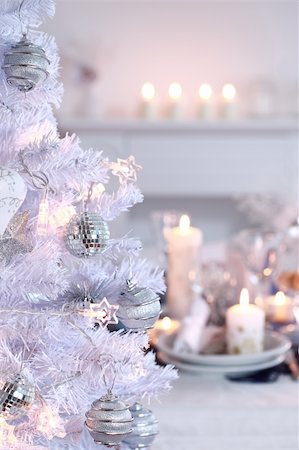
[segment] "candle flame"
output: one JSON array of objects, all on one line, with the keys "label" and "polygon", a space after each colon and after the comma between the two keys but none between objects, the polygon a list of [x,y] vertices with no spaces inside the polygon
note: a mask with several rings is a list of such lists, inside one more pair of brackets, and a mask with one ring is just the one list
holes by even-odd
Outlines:
[{"label": "candle flame", "polygon": [[181,234],[185,235],[189,233],[188,232],[190,228],[190,219],[188,215],[182,215],[180,219],[179,226],[181,233]]},{"label": "candle flame", "polygon": [[247,288],[243,288],[241,291],[240,296],[240,305],[243,307],[245,307],[249,305],[249,293]]},{"label": "candle flame", "polygon": [[236,96],[236,89],[234,85],[230,83],[223,85],[222,94],[224,99],[228,101],[233,101]]},{"label": "candle flame", "polygon": [[182,95],[182,88],[180,84],[176,82],[174,82],[170,84],[168,92],[169,94],[170,99],[176,101],[180,99]]},{"label": "candle flame", "polygon": [[278,291],[275,296],[275,304],[278,305],[284,305],[286,302],[286,298],[285,294],[281,291]]},{"label": "candle flame", "polygon": [[172,320],[168,317],[167,316],[162,319],[162,329],[165,330],[170,330],[172,325]]},{"label": "candle flame", "polygon": [[153,100],[153,99],[155,96],[155,88],[153,84],[149,82],[147,82],[143,84],[141,91],[142,98],[146,101],[148,101]]},{"label": "candle flame", "polygon": [[208,83],[203,83],[199,88],[198,94],[200,98],[200,99],[204,100],[208,100],[211,98],[213,93],[212,88]]}]

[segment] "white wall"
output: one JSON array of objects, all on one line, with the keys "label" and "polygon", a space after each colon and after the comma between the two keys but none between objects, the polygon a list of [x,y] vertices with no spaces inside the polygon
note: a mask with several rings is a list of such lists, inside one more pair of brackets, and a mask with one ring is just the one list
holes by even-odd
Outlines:
[{"label": "white wall", "polygon": [[[254,81],[263,79],[274,84],[276,88],[274,114],[285,116],[297,111],[298,38],[297,1],[245,0],[234,1],[142,0],[135,1],[119,0],[59,0],[55,18],[44,26],[45,30],[55,35],[62,54],[63,77],[65,85],[65,99],[61,113],[62,121],[75,114],[83,116],[90,105],[83,84],[78,83],[78,64],[85,64],[94,68],[99,77],[92,90],[92,106],[96,107],[94,113],[112,116],[131,116],[136,113],[142,82],[149,80],[155,84],[160,95],[160,102],[162,110],[167,101],[167,89],[170,82],[176,80],[183,85],[186,114],[191,115],[194,111],[196,93],[200,82],[209,81],[218,93],[225,82],[235,82],[245,113],[250,107],[250,88]],[[144,204],[133,210],[129,218],[140,233],[149,236],[149,218],[151,210],[173,208],[192,212],[195,223],[203,228],[207,239],[222,239],[245,225],[244,220],[234,205],[231,197],[220,192],[207,198],[203,192],[192,199],[179,195],[163,197],[163,193],[147,196]],[[287,188],[293,198],[297,179],[296,137],[287,145],[274,134],[275,145],[261,135],[251,137],[252,147],[259,165],[258,149],[260,145],[266,157],[265,173],[276,173],[279,180],[285,177]],[[230,153],[231,145],[220,138],[216,151],[220,151],[221,172],[235,171],[235,192],[239,191],[238,179],[247,173],[246,162],[252,155],[246,137],[242,140],[236,133],[240,152],[238,166],[229,166],[225,155]],[[188,184],[188,164],[181,164],[180,185]],[[105,140],[101,138],[101,132],[92,137],[86,135],[83,141],[94,140],[105,148]],[[150,155],[155,166],[159,164],[162,148],[155,148],[155,153]],[[185,147],[179,148],[179,140],[175,139],[178,146],[170,146],[177,156],[183,155]],[[115,144],[115,153],[123,154],[123,145],[119,143],[119,147]],[[284,151],[287,164],[276,163]],[[150,180],[150,163],[144,168]],[[207,177],[207,167],[203,164],[200,169]],[[142,150],[133,146],[132,153]],[[113,142],[120,142],[117,137],[112,136]],[[204,144],[201,148],[202,154],[207,150]],[[294,170],[285,170],[286,165]],[[145,148],[149,141],[142,144]],[[129,228],[127,223],[124,232]]]},{"label": "white wall", "polygon": [[277,87],[277,95],[275,105],[277,112],[295,110],[297,103],[296,83],[297,79],[298,42],[297,0],[273,1],[262,0],[234,1],[187,1],[141,1],[59,0],[57,7],[57,13],[54,20],[47,23],[45,28],[55,35],[63,53],[64,76],[67,83],[64,107],[68,112],[68,107],[80,93],[71,61],[85,62],[96,68],[99,78],[96,94],[99,108],[107,114],[116,115],[129,115],[134,114],[138,100],[140,87],[144,81],[150,80],[157,86],[163,106],[169,83],[176,80],[181,82],[185,91],[186,108],[190,114],[199,84],[207,80],[219,91],[224,82],[231,81],[237,84],[244,106],[248,105],[248,89],[252,81],[262,79],[273,81]]}]

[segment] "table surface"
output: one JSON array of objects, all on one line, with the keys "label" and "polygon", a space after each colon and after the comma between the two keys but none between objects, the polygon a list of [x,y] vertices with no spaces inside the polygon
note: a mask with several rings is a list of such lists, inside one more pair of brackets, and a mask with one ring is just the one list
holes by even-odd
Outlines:
[{"label": "table surface", "polygon": [[298,450],[298,383],[293,381],[287,376],[282,376],[275,383],[259,384],[230,382],[220,375],[195,375],[180,373],[180,377],[174,384],[173,390],[161,399],[161,404],[155,401],[150,405],[160,423],[160,433],[151,450],[294,450]]}]

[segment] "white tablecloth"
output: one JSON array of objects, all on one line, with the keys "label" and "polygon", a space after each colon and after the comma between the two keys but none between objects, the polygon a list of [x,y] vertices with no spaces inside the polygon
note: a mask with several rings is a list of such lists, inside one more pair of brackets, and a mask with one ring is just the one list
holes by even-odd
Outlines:
[{"label": "white tablecloth", "polygon": [[174,383],[174,387],[170,394],[161,398],[161,404],[154,401],[151,405],[160,423],[160,433],[152,450],[293,450],[298,450],[298,384],[286,376],[281,377],[278,381],[272,384],[255,384],[230,382],[219,375],[207,375],[197,376],[182,373],[179,380]]}]

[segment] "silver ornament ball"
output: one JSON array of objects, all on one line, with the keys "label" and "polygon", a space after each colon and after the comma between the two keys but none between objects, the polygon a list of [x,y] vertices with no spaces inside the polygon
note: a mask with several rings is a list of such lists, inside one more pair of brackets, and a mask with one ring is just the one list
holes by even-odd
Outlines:
[{"label": "silver ornament ball", "polygon": [[25,35],[22,40],[12,46],[5,54],[3,67],[8,84],[17,88],[22,92],[27,92],[32,90],[39,84],[45,81],[49,74],[47,70],[51,62],[47,58],[45,52],[41,47],[30,42]]},{"label": "silver ornament ball", "polygon": [[86,414],[85,426],[94,440],[96,444],[101,444],[107,447],[114,447],[117,445],[132,432],[131,424],[133,420],[128,406],[117,398],[118,397],[109,392],[106,395],[93,403],[91,409]]},{"label": "silver ornament ball", "polygon": [[141,288],[137,286],[137,284],[128,280],[125,288],[121,295],[122,297],[119,303],[119,309],[117,313],[117,317],[128,329],[137,331],[149,329],[153,327],[161,312],[160,298],[151,288]]},{"label": "silver ornament ball", "polygon": [[85,212],[74,216],[71,220],[66,229],[65,240],[66,245],[70,253],[75,256],[81,258],[94,256],[102,252],[107,245],[110,235],[109,229],[107,223],[96,213]]},{"label": "silver ornament ball", "polygon": [[28,409],[30,409],[35,397],[35,390],[33,385],[22,375],[19,374],[14,376],[10,375],[2,375],[0,378],[0,416],[10,420],[15,419],[25,414]]},{"label": "silver ornament ball", "polygon": [[151,410],[144,408],[140,403],[135,403],[130,409],[133,419],[132,427],[133,431],[129,436],[124,439],[124,443],[125,443],[133,450],[144,449],[149,448],[152,444],[156,436],[159,432],[158,422]]}]

